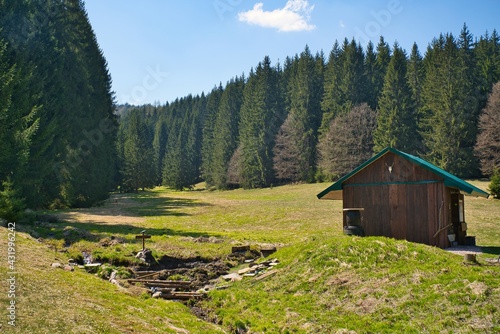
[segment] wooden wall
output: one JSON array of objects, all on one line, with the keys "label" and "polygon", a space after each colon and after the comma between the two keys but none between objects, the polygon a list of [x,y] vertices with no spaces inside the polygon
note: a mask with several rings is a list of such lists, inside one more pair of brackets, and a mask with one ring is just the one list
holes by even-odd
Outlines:
[{"label": "wooden wall", "polygon": [[[366,235],[384,236],[432,245],[443,248],[449,246],[446,229],[435,235],[439,230],[451,222],[450,211],[450,191],[439,176],[395,154],[389,152],[343,183],[343,208],[364,208],[362,224]],[[393,168],[389,173],[389,166]]]}]

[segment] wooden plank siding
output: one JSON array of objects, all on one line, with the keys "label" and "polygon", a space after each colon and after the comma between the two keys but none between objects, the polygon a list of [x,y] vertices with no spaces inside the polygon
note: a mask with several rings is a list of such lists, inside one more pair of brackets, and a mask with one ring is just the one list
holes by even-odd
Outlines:
[{"label": "wooden plank siding", "polygon": [[390,237],[437,246],[443,248],[449,246],[446,229],[435,236],[436,232],[441,228],[451,223],[450,203],[451,199],[450,191],[444,184],[444,180],[439,176],[391,152],[389,152],[347,180],[343,184],[343,208],[364,208],[362,225],[366,235]]},{"label": "wooden plank siding", "polygon": [[440,168],[418,157],[387,147],[342,177],[316,196],[321,199],[343,199],[343,208],[364,208],[362,225],[365,231],[365,235],[384,236],[418,242],[445,248],[451,245],[448,239],[448,233],[454,233],[456,242],[465,245],[468,241],[464,213],[463,193],[488,198],[487,193]]}]

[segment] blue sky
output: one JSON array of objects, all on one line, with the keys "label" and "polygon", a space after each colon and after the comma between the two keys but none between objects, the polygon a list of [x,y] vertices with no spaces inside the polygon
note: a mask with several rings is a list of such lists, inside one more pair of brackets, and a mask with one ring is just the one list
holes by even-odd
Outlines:
[{"label": "blue sky", "polygon": [[267,55],[276,63],[301,52],[307,44],[313,53],[323,50],[326,56],[331,52],[334,41],[355,38],[365,47],[369,39],[376,44],[381,34],[391,46],[396,40],[408,52],[415,41],[423,55],[429,42],[440,34],[450,32],[457,37],[465,21],[472,35],[478,37],[487,31],[500,30],[500,0],[467,1],[457,0],[254,0],[85,0],[89,18],[108,63],[118,103],[142,104],[147,103],[165,103],[190,94],[196,95],[209,92],[220,82],[224,85],[231,78],[247,73]]}]

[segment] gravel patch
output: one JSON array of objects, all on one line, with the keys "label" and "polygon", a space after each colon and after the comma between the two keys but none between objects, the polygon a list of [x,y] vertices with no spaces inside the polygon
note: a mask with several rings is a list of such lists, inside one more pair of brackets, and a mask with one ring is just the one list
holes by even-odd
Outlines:
[{"label": "gravel patch", "polygon": [[453,253],[458,255],[473,254],[479,254],[483,253],[482,248],[477,246],[455,246],[445,249],[445,250]]}]

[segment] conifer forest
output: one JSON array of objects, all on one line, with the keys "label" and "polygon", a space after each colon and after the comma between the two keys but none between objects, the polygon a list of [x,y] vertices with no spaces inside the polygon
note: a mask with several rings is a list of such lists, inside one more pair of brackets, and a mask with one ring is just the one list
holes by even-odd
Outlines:
[{"label": "conifer forest", "polygon": [[90,24],[82,0],[22,1],[0,0],[0,170],[0,215],[12,220],[20,210],[29,209],[91,206],[106,198],[111,191],[136,191],[161,185],[177,189],[189,188],[202,181],[211,189],[251,188],[266,187],[285,183],[331,181],[340,177],[388,146],[416,155],[462,178],[490,177],[500,165],[500,75],[500,37],[497,31],[486,32],[481,36],[472,36],[465,23],[457,36],[445,31],[429,42],[424,50],[415,45],[406,51],[396,42],[380,38],[378,42],[362,45],[353,39],[337,40],[333,35],[331,51],[311,51],[308,46],[280,62],[263,55],[262,61],[226,82],[215,84],[211,91],[180,97],[164,104],[132,106],[116,104],[106,60]]}]

